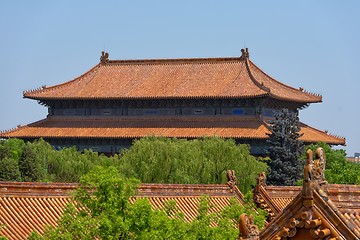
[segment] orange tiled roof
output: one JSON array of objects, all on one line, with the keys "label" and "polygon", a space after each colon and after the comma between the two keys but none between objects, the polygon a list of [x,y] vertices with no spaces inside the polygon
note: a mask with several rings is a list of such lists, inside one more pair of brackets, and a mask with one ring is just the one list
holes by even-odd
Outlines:
[{"label": "orange tiled roof", "polygon": [[333,184],[328,184],[324,176],[326,161],[325,153],[322,148],[318,148],[315,153],[315,160],[311,150],[307,150],[307,159],[304,168],[303,187],[282,187],[266,186],[265,182],[266,178],[264,174],[259,175],[256,186],[254,190],[254,199],[257,204],[271,213],[273,209],[277,208],[280,210],[272,216],[272,220],[266,226],[259,234],[261,239],[333,239],[360,239],[360,186]]},{"label": "orange tiled roof", "polygon": [[[337,207],[344,213],[348,210],[353,210],[360,214],[360,185],[333,184],[329,184],[327,190],[328,188],[328,196]],[[270,205],[275,205],[281,211],[297,196],[302,189],[302,187],[298,186],[262,186],[263,190],[259,193],[262,199],[264,192],[269,196],[271,201],[267,203]]]},{"label": "orange tiled roof", "polygon": [[213,98],[248,98],[268,96],[277,99],[292,101],[302,103],[322,102],[321,96],[285,85],[272,78],[261,70],[250,60],[246,57],[238,57],[236,58],[210,58],[176,59],[138,60],[110,60],[105,63],[100,63],[81,76],[71,81],[57,85],[24,92],[24,97],[38,100],[55,99],[140,99]]},{"label": "orange tiled roof", "polygon": [[[257,186],[254,190],[254,200],[257,204],[257,206],[269,212],[269,216],[268,219],[272,219],[282,212],[294,199],[301,191],[303,187],[297,186]],[[360,217],[360,185],[328,184],[328,194],[329,198],[339,210],[343,214],[347,215],[350,217]]]},{"label": "orange tiled roof", "polygon": [[[336,218],[332,217],[332,221],[340,221],[334,219],[338,218],[343,219],[346,225],[350,226],[350,229],[360,236],[360,185],[329,184],[327,186],[327,194],[325,199],[329,199],[324,203],[319,196],[317,204],[322,205],[315,207],[323,211],[327,212],[328,216],[333,216],[330,214],[337,214]],[[263,184],[265,183],[258,178],[258,183],[254,190],[254,200],[257,206],[269,212],[269,220],[278,221],[280,215],[290,211],[291,206],[295,205],[301,195],[302,190],[302,186],[268,186]],[[324,206],[328,203],[328,207]],[[271,228],[268,225],[266,228]],[[267,231],[265,228],[263,232]]]},{"label": "orange tiled roof", "polygon": [[[14,239],[25,239],[33,231],[37,231],[42,234],[45,225],[55,225],[62,213],[64,208],[70,201],[72,197],[70,193],[75,190],[78,185],[70,183],[38,183],[8,182],[0,182],[0,224],[5,224],[4,228],[0,229],[0,236],[7,236],[10,240]],[[210,211],[218,211],[228,204],[230,199],[234,198],[238,200],[240,204],[243,204],[243,196],[236,186],[232,189],[226,184],[142,184],[135,195],[130,201],[133,202],[140,197],[147,197],[154,208],[158,208],[162,207],[165,201],[172,200],[176,202],[178,209],[184,213],[186,220],[190,221],[194,219],[197,213],[198,204],[200,197],[205,194],[211,197],[211,202],[214,206]]]},{"label": "orange tiled roof", "polygon": [[0,182],[0,225],[4,223],[4,227],[0,229],[0,236],[5,236],[9,239],[19,240],[20,239],[26,239],[29,234],[34,231],[41,233],[46,225],[55,225],[57,219],[59,219],[62,214],[64,208],[70,201],[69,192],[74,190],[77,186],[76,184],[60,183],[33,183],[11,182]]},{"label": "orange tiled roof", "polygon": [[190,221],[194,220],[198,213],[198,205],[200,201],[200,197],[205,194],[211,197],[210,204],[211,208],[208,212],[220,212],[224,207],[229,205],[231,197],[237,199],[240,204],[244,206],[243,196],[236,186],[233,190],[226,184],[154,184],[143,184],[136,195],[136,198],[131,200],[133,201],[137,198],[146,197],[150,202],[154,209],[159,209],[163,208],[165,202],[170,200],[175,201],[178,209],[184,214],[185,220]]},{"label": "orange tiled roof", "polygon": [[[8,131],[0,133],[0,137],[7,138],[138,138],[148,136],[157,136],[187,138],[194,138],[206,136],[217,136],[226,138],[247,139],[267,139],[270,132],[267,123],[259,118],[255,117],[208,117],[204,118],[200,117],[148,117],[94,118],[48,117],[46,119]],[[345,139],[333,136],[304,124],[301,124],[301,133],[305,133],[300,139],[306,142],[313,143],[320,141],[331,144],[345,144]]]}]

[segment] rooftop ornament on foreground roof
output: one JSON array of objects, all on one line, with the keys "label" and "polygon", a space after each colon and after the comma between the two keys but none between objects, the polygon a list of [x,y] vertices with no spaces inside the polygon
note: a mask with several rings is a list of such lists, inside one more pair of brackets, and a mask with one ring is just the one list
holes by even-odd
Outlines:
[{"label": "rooftop ornament on foreground roof", "polygon": [[313,190],[316,189],[322,197],[326,197],[328,193],[327,188],[328,183],[325,179],[324,172],[325,171],[326,159],[325,153],[323,148],[317,148],[315,154],[317,159],[313,160],[313,152],[309,149],[307,152],[307,157],[306,164],[304,167],[303,195],[304,203],[305,207],[311,207],[313,204]]},{"label": "rooftop ornament on foreground roof", "polygon": [[252,215],[248,215],[245,213],[244,213],[240,215],[239,226],[240,235],[239,240],[256,240],[260,239],[259,236],[259,231],[258,227],[254,224],[254,220]]},{"label": "rooftop ornament on foreground roof", "polygon": [[327,198],[327,181],[325,180],[324,173],[326,160],[323,148],[317,148],[315,154],[317,159],[313,160],[313,152],[309,149],[307,152],[307,159],[304,168],[304,175],[302,195],[302,202],[303,208],[299,210],[299,214],[294,214],[289,223],[282,227],[282,229],[277,236],[277,239],[288,239],[294,237],[301,228],[309,229],[310,236],[314,239],[336,239],[333,234],[326,224],[324,224],[324,219],[320,217],[316,217],[314,211],[314,189],[322,198]]},{"label": "rooftop ornament on foreground roof", "polygon": [[268,213],[267,220],[270,222],[275,216],[274,210],[268,205],[261,195],[262,195],[262,188],[264,189],[266,186],[266,176],[265,172],[261,172],[258,177],[257,179],[257,183],[254,189],[253,190],[253,200],[258,207],[259,207]]},{"label": "rooftop ornament on foreground roof", "polygon": [[227,183],[231,190],[232,193],[237,183],[236,174],[235,176],[235,171],[233,170],[227,170],[227,175],[228,181]]}]

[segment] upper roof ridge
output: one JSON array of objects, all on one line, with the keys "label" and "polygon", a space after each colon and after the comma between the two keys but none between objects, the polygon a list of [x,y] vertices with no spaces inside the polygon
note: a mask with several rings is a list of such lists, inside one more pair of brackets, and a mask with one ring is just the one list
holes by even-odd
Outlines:
[{"label": "upper roof ridge", "polygon": [[205,63],[226,62],[237,62],[242,60],[242,58],[238,57],[205,57],[203,58],[170,58],[148,59],[134,59],[114,60],[110,60],[106,63],[109,64],[125,64],[123,65],[130,64],[173,64],[173,63],[177,64],[184,63],[182,64],[193,63]]},{"label": "upper roof ridge", "polygon": [[103,51],[101,56],[100,59],[100,64],[126,64],[160,64],[181,63],[195,63],[197,62],[202,63],[206,63],[233,61],[241,61],[245,59],[244,57],[247,53],[247,57],[250,56],[248,52],[239,57],[211,57],[179,58],[158,58],[136,59],[118,59],[110,60],[109,57],[109,53]]}]

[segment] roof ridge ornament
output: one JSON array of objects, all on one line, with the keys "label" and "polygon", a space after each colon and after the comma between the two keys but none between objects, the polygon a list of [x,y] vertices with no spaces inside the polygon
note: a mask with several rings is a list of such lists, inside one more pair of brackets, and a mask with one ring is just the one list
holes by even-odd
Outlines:
[{"label": "roof ridge ornament", "polygon": [[316,159],[313,161],[313,151],[309,148],[306,153],[307,157],[305,166],[304,167],[303,194],[303,199],[308,201],[304,201],[308,207],[312,206],[313,202],[313,190],[317,190],[319,194],[323,197],[327,197],[327,192],[328,194],[327,187],[328,183],[327,182],[324,175],[326,160],[325,152],[323,148],[320,147],[316,149],[315,154]]},{"label": "roof ridge ornament", "polygon": [[102,54],[100,58],[100,62],[103,64],[105,64],[109,62],[109,53],[107,52],[102,51]]},{"label": "roof ridge ornament", "polygon": [[257,225],[255,225],[254,221],[254,217],[245,213],[244,213],[240,215],[239,224],[239,240],[258,240],[260,239],[259,234],[259,230]]},{"label": "roof ridge ornament", "polygon": [[246,59],[250,58],[249,57],[249,53],[248,48],[244,48],[246,49],[241,49],[241,54],[242,52],[241,58]]},{"label": "roof ridge ornament", "polygon": [[230,187],[231,191],[232,193],[237,183],[236,174],[235,176],[235,171],[233,170],[227,170],[227,176],[228,180],[227,185]]}]

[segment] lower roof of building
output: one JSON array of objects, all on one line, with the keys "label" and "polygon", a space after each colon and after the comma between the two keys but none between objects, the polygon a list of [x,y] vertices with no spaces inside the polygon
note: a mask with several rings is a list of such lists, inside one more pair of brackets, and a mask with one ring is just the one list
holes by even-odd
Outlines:
[{"label": "lower roof of building", "polygon": [[[50,117],[28,125],[22,126],[6,131],[0,133],[0,138],[25,138],[29,139],[38,138],[75,138],[130,139],[151,136],[173,137],[180,138],[195,138],[207,136],[216,136],[225,138],[244,139],[253,139],[262,140],[267,139],[270,133],[268,120],[257,117],[225,117],[221,116],[213,117],[202,117],[123,117],[119,118],[107,117]],[[345,138],[339,137],[317,129],[300,122],[300,133],[304,134],[299,138],[306,143],[310,143],[323,142],[334,145],[345,145]]]}]

